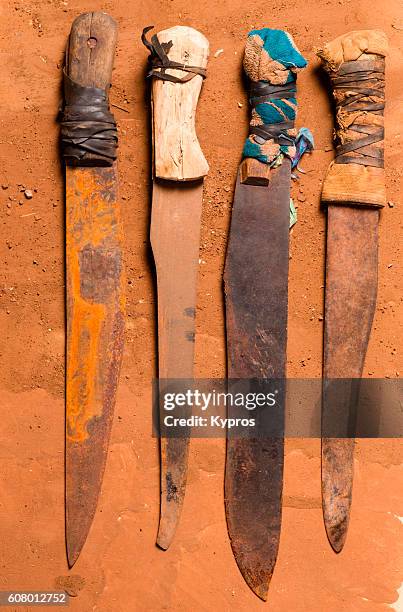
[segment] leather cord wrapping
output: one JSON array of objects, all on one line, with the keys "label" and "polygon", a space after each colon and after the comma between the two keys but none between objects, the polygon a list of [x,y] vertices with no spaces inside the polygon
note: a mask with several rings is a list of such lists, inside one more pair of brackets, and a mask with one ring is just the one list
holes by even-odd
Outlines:
[{"label": "leather cord wrapping", "polygon": [[116,123],[113,114],[109,111],[108,91],[98,88],[81,86],[64,72],[64,85],[65,103],[61,120],[61,145],[63,157],[67,165],[98,166],[111,166],[117,155],[118,140]]},{"label": "leather cord wrapping", "polygon": [[[295,99],[296,93],[296,86],[295,82],[290,83],[283,85],[273,85],[261,81],[250,83],[249,98],[249,102],[252,109],[256,108],[260,104],[272,103],[273,100],[284,100]],[[294,128],[294,120],[290,120],[277,123],[273,123],[258,125],[250,125],[250,134],[254,135],[257,142],[262,144],[268,140],[273,140],[277,143],[284,146],[294,146],[295,140],[295,136],[287,133]]]},{"label": "leather cord wrapping", "polygon": [[[206,78],[206,69],[200,67],[183,64],[169,59],[168,54],[172,46],[172,40],[168,43],[161,43],[156,34],[151,37],[151,42],[147,40],[146,35],[154,26],[149,26],[143,29],[141,40],[145,46],[149,49],[150,53],[149,59],[150,69],[146,78],[157,78],[165,81],[169,81],[175,83],[185,83],[191,80],[196,74]],[[169,69],[181,70],[186,73],[182,78],[165,73]]]},{"label": "leather cord wrapping", "polygon": [[364,115],[367,119],[369,114],[382,116],[385,104],[385,89],[384,59],[374,60],[353,61],[343,63],[337,72],[331,74],[331,81],[335,91],[337,101],[337,113],[339,120],[342,116],[348,119],[349,113],[356,114],[356,118],[352,117],[352,121],[343,121],[347,128],[340,125],[339,134],[350,130],[364,136],[351,140],[344,137],[342,142],[336,147],[336,164],[345,164],[352,163],[384,168],[384,154],[382,145],[371,146],[384,141],[384,128],[376,122],[372,124],[366,120],[365,124],[360,120]]}]

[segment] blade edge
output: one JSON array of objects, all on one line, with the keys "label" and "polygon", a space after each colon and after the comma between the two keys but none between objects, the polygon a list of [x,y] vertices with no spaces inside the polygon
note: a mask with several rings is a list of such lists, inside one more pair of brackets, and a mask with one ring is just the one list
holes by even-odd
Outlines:
[{"label": "blade edge", "polygon": [[[324,379],[341,378],[361,378],[376,306],[377,284],[378,222],[380,212],[376,209],[335,205],[328,205],[325,311],[324,361]],[[343,549],[346,540],[351,510],[354,467],[354,438],[327,438],[322,435],[322,504],[324,521],[327,537],[334,551],[338,553]],[[331,411],[324,396],[322,407],[322,422]],[[345,404],[350,405],[347,397]]]},{"label": "blade edge", "polygon": [[[154,180],[153,185],[151,229],[151,244],[156,268],[157,282],[158,326],[158,375],[160,379],[194,379],[194,350],[197,283],[199,260],[200,229],[203,193],[203,181],[195,181],[182,183]],[[167,550],[173,541],[179,522],[183,506],[186,488],[189,442],[188,438],[169,438],[160,440],[161,488],[160,515],[156,543],[162,550]]]},{"label": "blade edge", "polygon": [[67,319],[66,374],[66,475],[65,496],[66,518],[66,549],[69,567],[75,564],[85,543],[95,515],[105,469],[124,342],[124,274],[122,256],[122,230],[117,202],[117,164],[110,168],[66,168],[66,285]]}]

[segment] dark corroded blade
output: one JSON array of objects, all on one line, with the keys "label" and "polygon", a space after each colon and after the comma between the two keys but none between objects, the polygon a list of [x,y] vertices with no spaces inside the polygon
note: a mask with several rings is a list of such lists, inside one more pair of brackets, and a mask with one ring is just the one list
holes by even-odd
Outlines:
[{"label": "dark corroded blade", "polygon": [[329,541],[336,552],[341,551],[346,538],[350,512],[353,478],[353,460],[354,438],[349,436],[354,425],[354,413],[356,406],[356,393],[349,384],[338,385],[337,407],[340,413],[335,418],[345,424],[346,438],[326,438],[326,426],[335,422],[334,398],[328,387],[328,380],[336,378],[357,379],[361,377],[375,309],[377,290],[377,263],[379,210],[342,205],[329,205],[328,210],[324,353],[324,389],[322,411],[322,498],[325,525]]},{"label": "dark corroded blade", "polygon": [[[281,379],[285,378],[287,325],[290,163],[286,158],[282,165],[271,173],[272,179],[268,187],[245,185],[237,181],[225,271],[226,319],[229,378]],[[237,563],[248,585],[262,599],[266,601],[269,583],[276,561],[280,535],[283,468],[283,437],[269,438],[253,438],[227,439],[227,449],[225,483],[225,497],[227,524],[232,547]]]},{"label": "dark corroded blade", "polygon": [[[159,364],[158,371],[160,379],[193,379],[196,293],[199,253],[199,242],[203,187],[202,181],[183,183],[154,180],[152,203],[151,241],[156,268],[158,301],[158,354]],[[157,543],[163,549],[168,549],[176,530],[184,499],[186,482],[189,440],[186,436],[179,438],[161,438],[161,502],[160,519]]]},{"label": "dark corroded blade", "polygon": [[84,544],[95,513],[105,465],[123,346],[124,320],[124,291],[122,253],[122,236],[117,199],[117,172],[116,165],[110,168],[66,168],[66,258],[67,290],[67,363],[66,386],[66,535],[68,560],[70,567],[75,563]]}]

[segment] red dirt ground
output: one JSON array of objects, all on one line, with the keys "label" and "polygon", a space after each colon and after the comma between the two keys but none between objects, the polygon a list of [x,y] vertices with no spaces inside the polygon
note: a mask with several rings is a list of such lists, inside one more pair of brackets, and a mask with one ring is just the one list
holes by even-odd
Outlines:
[{"label": "red dirt ground", "polygon": [[[386,157],[388,198],[395,206],[385,208],[381,215],[378,305],[364,372],[365,376],[396,377],[401,366],[401,254],[399,243],[401,216],[400,192],[403,108],[401,97],[403,13],[398,0],[377,3],[366,0],[255,1],[251,6],[240,0],[156,1],[3,0],[0,7],[0,308],[1,468],[0,491],[0,590],[49,590],[65,584],[69,575],[72,611],[245,611],[263,610],[309,612],[379,612],[403,609],[397,593],[403,579],[402,498],[401,441],[357,441],[354,498],[348,542],[338,557],[329,548],[322,521],[320,498],[320,441],[296,439],[287,442],[283,524],[279,556],[266,605],[253,596],[239,573],[227,537],[223,499],[224,440],[192,440],[188,487],[181,524],[171,549],[165,553],[154,546],[159,510],[159,470],[157,441],[151,437],[151,382],[155,372],[155,302],[148,251],[150,200],[149,136],[144,76],[147,52],[140,42],[141,28],[152,23],[158,30],[182,23],[199,29],[210,39],[211,56],[198,112],[198,134],[211,168],[205,187],[197,316],[196,363],[199,377],[222,377],[225,371],[221,277],[235,176],[247,127],[247,102],[241,79],[241,61],[246,34],[251,28],[267,26],[288,29],[310,63],[299,79],[299,124],[313,128],[317,151],[302,162],[308,172],[294,189],[300,217],[291,237],[288,374],[294,377],[320,377],[321,369],[325,218],[319,207],[321,183],[332,154],[332,116],[327,92],[318,76],[318,64],[312,48],[352,29],[383,28],[391,43],[387,64]],[[87,10],[107,10],[120,24],[111,100],[128,111],[114,109],[120,127],[120,188],[126,239],[127,297],[128,313],[125,354],[108,462],[98,511],[84,551],[71,573],[67,570],[64,545],[63,453],[64,445],[64,219],[63,184],[57,145],[59,128],[55,120],[60,99],[61,69],[66,40],[73,18]],[[21,189],[33,189],[33,198],[26,201]]]}]

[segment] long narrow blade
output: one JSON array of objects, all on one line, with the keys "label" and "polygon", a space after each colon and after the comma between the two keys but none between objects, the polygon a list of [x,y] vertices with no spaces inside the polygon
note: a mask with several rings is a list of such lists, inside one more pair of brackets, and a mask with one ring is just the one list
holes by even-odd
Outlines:
[{"label": "long narrow blade", "polygon": [[[174,183],[155,180],[153,186],[152,216],[151,225],[151,241],[156,268],[158,301],[158,350],[159,362],[158,373],[160,379],[193,379],[196,299],[196,290],[199,254],[200,224],[201,217],[203,185],[201,181],[189,183]],[[162,549],[167,549],[171,543],[177,527],[184,499],[186,482],[189,439],[185,438],[161,438],[161,498],[160,519],[157,543]]]},{"label": "long narrow blade", "polygon": [[[356,409],[356,394],[350,385],[341,383],[338,387],[337,408],[339,414],[335,415],[334,395],[327,391],[328,380],[335,378],[352,379],[361,377],[376,304],[377,284],[377,263],[379,210],[356,208],[343,205],[328,205],[326,280],[324,356],[324,389],[322,409],[322,500],[325,525],[330,544],[337,553],[342,550],[347,534],[352,496],[354,439],[348,435],[354,425],[354,413]],[[345,424],[346,438],[326,438],[326,426],[336,419]]]},{"label": "long narrow blade", "polygon": [[[287,328],[289,219],[290,177],[290,164],[286,159],[280,167],[272,172],[272,181],[268,187],[244,185],[237,179],[225,273],[226,315],[229,378],[281,379],[285,377]],[[276,560],[280,537],[284,438],[259,438],[227,439],[227,450],[225,484],[225,499],[228,530],[235,559],[248,585],[261,599],[266,600],[269,584]]]},{"label": "long narrow blade", "polygon": [[116,167],[108,168],[66,168],[66,258],[67,280],[67,364],[66,387],[66,536],[69,567],[75,563],[86,540],[95,512],[104,471],[123,347],[124,319],[124,299],[122,249],[122,237],[116,193],[117,185]]}]

